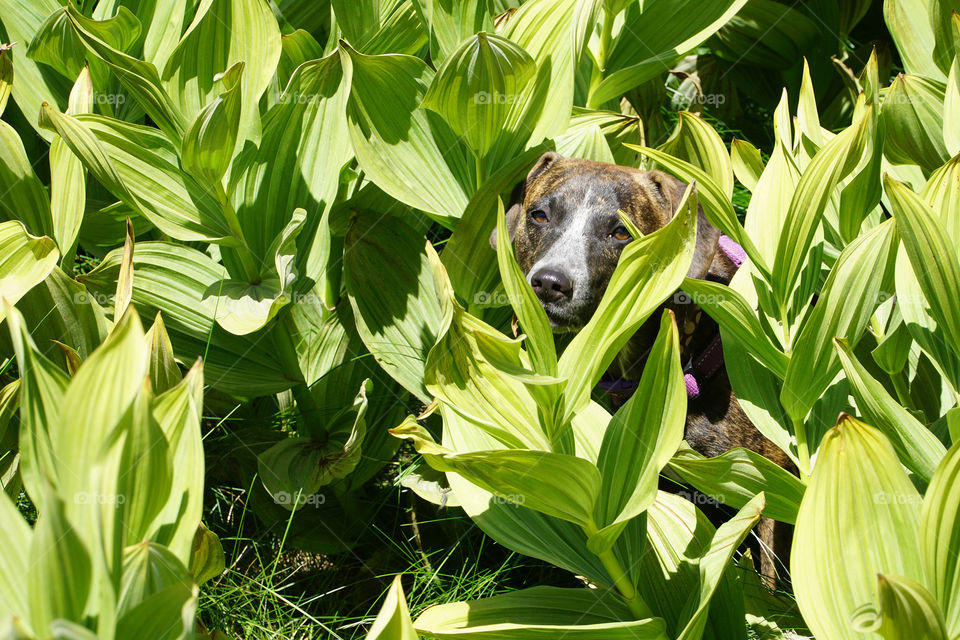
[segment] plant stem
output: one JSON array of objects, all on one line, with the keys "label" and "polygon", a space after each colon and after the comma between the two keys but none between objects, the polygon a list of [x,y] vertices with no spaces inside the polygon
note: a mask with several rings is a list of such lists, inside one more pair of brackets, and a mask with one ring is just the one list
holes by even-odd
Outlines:
[{"label": "plant stem", "polygon": [[612,38],[613,23],[615,17],[613,13],[603,8],[604,17],[602,25],[598,50],[596,64],[592,71],[587,102],[587,107],[591,109],[598,109],[600,105],[597,102],[594,97],[597,88],[603,80],[603,73],[606,69],[607,59]]},{"label": "plant stem", "polygon": [[903,377],[903,371],[888,375],[891,381],[898,398],[899,403],[906,408],[912,408],[912,404],[909,391]]},{"label": "plant stem", "polygon": [[[639,619],[643,619],[656,617],[653,612],[637,591],[627,572],[623,570],[611,548],[597,555],[618,591],[624,599],[631,612]],[[598,530],[597,526],[592,522],[587,526],[582,527],[589,537],[596,534]]]},{"label": "plant stem", "polygon": [[318,418],[320,414],[319,408],[307,384],[303,381],[303,377],[292,336],[295,330],[292,320],[287,310],[283,310],[277,320],[277,324],[274,328],[273,335],[278,357],[283,367],[285,375],[293,379],[301,381],[294,385],[291,389],[299,411],[299,424],[302,428],[302,432],[312,439],[321,440],[326,436],[326,431],[320,426]]},{"label": "plant stem", "polygon": [[793,419],[793,428],[797,443],[797,447],[799,463],[799,470],[801,479],[805,484],[809,480],[810,472],[810,458],[805,423],[801,420]]},{"label": "plant stem", "polygon": [[239,243],[235,248],[241,261],[248,281],[252,284],[259,284],[261,280],[260,272],[255,257],[249,247],[235,211],[221,183],[217,182],[215,186],[216,195],[225,219],[231,232],[232,237]]}]

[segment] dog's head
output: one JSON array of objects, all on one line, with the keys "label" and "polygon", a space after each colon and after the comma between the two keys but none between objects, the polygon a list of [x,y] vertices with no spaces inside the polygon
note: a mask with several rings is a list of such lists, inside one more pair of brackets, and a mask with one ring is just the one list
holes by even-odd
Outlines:
[{"label": "dog's head", "polygon": [[[603,295],[623,249],[633,239],[618,217],[618,209],[624,211],[644,235],[663,227],[673,216],[686,187],[681,181],[660,171],[643,171],[611,164],[563,157],[552,151],[541,157],[514,194],[515,202],[506,215],[506,222],[519,265],[542,303],[555,332],[576,331],[583,327],[595,311]],[[701,210],[698,217],[697,247],[688,277],[702,278],[709,269],[720,233],[707,222]],[[496,248],[495,229],[490,242]]]}]

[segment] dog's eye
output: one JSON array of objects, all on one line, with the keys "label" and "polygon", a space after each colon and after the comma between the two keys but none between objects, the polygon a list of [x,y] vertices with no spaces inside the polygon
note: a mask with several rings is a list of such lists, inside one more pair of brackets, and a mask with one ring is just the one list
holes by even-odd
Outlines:
[{"label": "dog's eye", "polygon": [[544,211],[537,209],[529,211],[529,216],[534,222],[542,224],[548,222],[548,216]]},{"label": "dog's eye", "polygon": [[631,240],[632,237],[623,225],[618,226],[612,231],[611,236],[615,239],[619,241],[624,241]]}]

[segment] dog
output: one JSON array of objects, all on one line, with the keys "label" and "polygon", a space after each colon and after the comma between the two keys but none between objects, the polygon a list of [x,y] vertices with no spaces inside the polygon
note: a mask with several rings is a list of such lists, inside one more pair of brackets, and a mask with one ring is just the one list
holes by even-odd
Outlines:
[{"label": "dog", "polygon": [[[519,265],[542,304],[554,332],[560,334],[580,331],[596,310],[624,248],[633,239],[617,215],[619,209],[628,215],[637,229],[645,235],[662,228],[674,215],[687,185],[669,174],[562,156],[549,151],[541,156],[524,181],[514,190],[511,206],[506,214],[506,224]],[[674,311],[681,334],[681,357],[685,364],[689,400],[684,439],[695,450],[706,456],[715,456],[735,447],[749,448],[796,474],[789,457],[756,429],[737,402],[723,366],[718,327],[713,320],[678,295],[664,305]],[[707,221],[702,209],[698,210],[696,246],[687,277],[728,283],[739,265],[735,246]],[[657,334],[660,313],[655,313],[627,343],[604,377],[615,406],[641,375],[644,359]],[[769,549],[784,560],[789,556],[790,526],[763,518],[758,526],[760,571],[771,583],[777,571]],[[490,243],[496,250],[496,228],[491,234]]]}]

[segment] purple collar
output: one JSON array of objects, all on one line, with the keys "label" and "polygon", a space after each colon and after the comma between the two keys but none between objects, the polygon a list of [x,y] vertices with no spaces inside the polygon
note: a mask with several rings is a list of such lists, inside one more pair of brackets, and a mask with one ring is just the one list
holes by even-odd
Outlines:
[{"label": "purple collar", "polygon": [[[703,351],[693,357],[688,365],[684,370],[684,379],[688,399],[694,399],[700,395],[703,384],[714,376],[724,366],[724,358],[720,334],[718,332]],[[599,389],[603,390],[616,399],[626,400],[637,388],[638,382],[624,379],[602,380],[596,385]],[[747,257],[742,247],[726,235],[721,235],[718,241],[718,247],[724,255],[736,268],[740,267]]]}]

